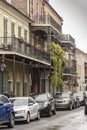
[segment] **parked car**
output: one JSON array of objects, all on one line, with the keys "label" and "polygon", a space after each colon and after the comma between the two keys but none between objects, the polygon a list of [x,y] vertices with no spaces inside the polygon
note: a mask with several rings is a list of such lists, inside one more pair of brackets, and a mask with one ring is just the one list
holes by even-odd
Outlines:
[{"label": "parked car", "polygon": [[75,108],[80,107],[80,101],[79,97],[78,97],[76,92],[74,93],[73,94],[75,104]]},{"label": "parked car", "polygon": [[39,105],[40,109],[40,114],[42,115],[43,114],[47,114],[50,118],[53,112],[54,116],[56,114],[55,101],[53,97],[50,93],[42,93],[40,94],[32,95],[32,97],[36,100]]},{"label": "parked car", "polygon": [[80,101],[80,105],[84,105],[85,103],[84,96],[84,92],[82,91],[78,91],[77,93],[77,97],[78,97]]},{"label": "parked car", "polygon": [[87,115],[87,97],[85,100],[84,111],[85,115]]},{"label": "parked car", "polygon": [[14,97],[10,98],[10,100],[12,103],[14,107],[15,115],[15,121],[24,121],[25,123],[29,123],[31,119],[35,119],[39,120],[40,119],[40,115],[39,106],[37,102],[31,97]]},{"label": "parked car", "polygon": [[10,128],[13,128],[15,124],[15,119],[14,121],[15,116],[14,109],[13,111],[13,106],[10,101],[8,97],[4,95],[1,95],[0,93],[0,125],[6,125]]},{"label": "parked car", "polygon": [[85,105],[87,98],[87,90],[85,91],[84,92],[84,105]]},{"label": "parked car", "polygon": [[54,96],[54,97],[56,101],[56,109],[69,109],[71,110],[76,107],[75,106],[74,98],[71,92],[56,92]]}]

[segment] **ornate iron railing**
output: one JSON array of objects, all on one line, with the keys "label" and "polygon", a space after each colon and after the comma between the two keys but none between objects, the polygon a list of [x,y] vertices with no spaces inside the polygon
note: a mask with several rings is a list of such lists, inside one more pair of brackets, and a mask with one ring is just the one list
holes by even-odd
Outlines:
[{"label": "ornate iron railing", "polygon": [[49,24],[53,26],[53,27],[61,32],[61,25],[60,25],[49,15],[33,15],[33,19],[35,24]]},{"label": "ornate iron railing", "polygon": [[[36,48],[38,47],[33,46],[30,44],[26,42],[22,39],[20,39],[13,37],[0,37],[0,50],[3,50],[16,52],[30,57],[34,58],[38,60],[40,60],[44,62],[50,63],[50,53],[44,51],[44,48],[43,50],[41,49]],[[5,39],[7,40],[4,40]]]}]

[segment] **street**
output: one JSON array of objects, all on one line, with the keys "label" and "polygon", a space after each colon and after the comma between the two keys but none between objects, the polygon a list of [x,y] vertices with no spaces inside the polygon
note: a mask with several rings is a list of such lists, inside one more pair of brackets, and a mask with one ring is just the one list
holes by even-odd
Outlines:
[{"label": "street", "polygon": [[[45,117],[47,116],[41,117],[41,118],[39,121],[33,120],[29,123],[31,124],[24,124],[23,122],[17,123],[16,123],[14,128],[11,129],[14,130],[83,130],[81,129],[86,130],[87,128],[87,116],[85,115],[84,114],[84,106],[83,108],[82,106],[78,108],[71,111],[64,110],[58,111],[57,112],[56,116],[52,115],[51,117]],[[8,126],[0,126],[0,129],[3,130],[8,130],[10,129],[6,127]]]}]

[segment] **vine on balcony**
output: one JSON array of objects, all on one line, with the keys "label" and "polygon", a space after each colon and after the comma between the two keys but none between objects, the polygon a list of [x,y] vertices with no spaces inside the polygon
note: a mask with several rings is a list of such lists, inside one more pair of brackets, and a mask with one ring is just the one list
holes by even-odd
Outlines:
[{"label": "vine on balcony", "polygon": [[53,42],[52,41],[50,48],[51,55],[51,59],[53,64],[53,70],[51,78],[51,82],[53,87],[57,87],[62,90],[63,86],[63,81],[62,77],[64,65],[64,61],[63,61],[65,53],[63,49],[62,49],[60,45],[56,44]]}]

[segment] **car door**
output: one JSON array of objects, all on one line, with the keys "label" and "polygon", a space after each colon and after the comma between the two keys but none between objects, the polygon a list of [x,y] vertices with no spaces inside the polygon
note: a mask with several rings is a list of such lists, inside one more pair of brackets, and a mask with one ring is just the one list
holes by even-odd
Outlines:
[{"label": "car door", "polygon": [[2,96],[0,98],[3,103],[2,107],[1,105],[0,108],[0,114],[2,118],[1,120],[4,121],[9,119],[9,114],[10,116],[9,112],[10,114],[9,110],[10,112],[9,105],[9,101],[6,97]]},{"label": "car door", "polygon": [[2,96],[2,102],[4,103],[3,108],[3,114],[4,120],[8,120],[10,116],[10,114],[11,108],[10,110],[11,106],[9,105],[11,105],[9,101],[6,97]]},{"label": "car door", "polygon": [[37,115],[39,107],[38,103],[34,100],[32,98],[33,106],[33,116],[36,117],[37,117]]},{"label": "car door", "polygon": [[4,116],[2,115],[6,115],[4,113],[4,105],[2,101],[0,99],[0,122],[4,121]]},{"label": "car door", "polygon": [[29,98],[28,101],[28,106],[30,113],[31,119],[34,119],[36,114],[36,110],[37,112],[34,100],[31,98]]}]

